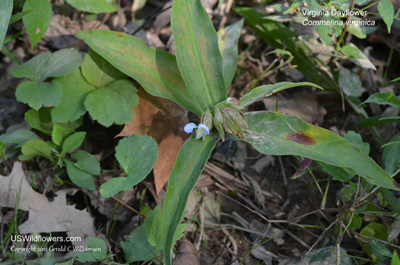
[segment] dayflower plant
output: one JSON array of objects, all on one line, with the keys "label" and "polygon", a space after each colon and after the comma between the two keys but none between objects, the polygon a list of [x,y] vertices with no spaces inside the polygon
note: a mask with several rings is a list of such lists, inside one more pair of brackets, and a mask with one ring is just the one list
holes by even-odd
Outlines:
[{"label": "dayflower plant", "polygon": [[[91,30],[79,33],[78,37],[82,39],[97,53],[122,72],[134,79],[150,94],[169,99],[192,112],[202,117],[199,125],[192,123],[185,126],[185,131],[191,133],[196,128],[196,138],[190,137],[183,145],[170,172],[167,191],[163,204],[162,210],[158,207],[152,217],[152,226],[157,228],[157,235],[145,225],[145,229],[134,229],[135,234],[145,233],[148,240],[147,245],[151,250],[146,258],[150,259],[162,253],[166,264],[172,264],[172,250],[175,242],[183,233],[180,224],[184,217],[187,200],[211,153],[217,142],[227,133],[233,137],[247,142],[261,153],[271,155],[295,155],[345,169],[361,176],[369,183],[392,189],[400,190],[399,185],[369,157],[365,155],[343,138],[325,129],[311,125],[298,118],[271,111],[244,112],[246,106],[284,89],[301,86],[320,86],[306,82],[298,83],[284,82],[255,88],[239,100],[228,98],[227,89],[234,76],[237,59],[237,44],[243,21],[238,22],[222,30],[217,34],[209,17],[199,0],[175,0],[173,4],[171,22],[176,48],[176,56],[153,47],[147,47],[144,41],[124,33],[102,30]],[[140,250],[136,241],[130,247],[131,254],[135,252],[135,245]],[[133,262],[141,259],[130,256],[126,262]]]},{"label": "dayflower plant", "polygon": [[209,128],[204,124],[199,124],[198,126],[194,123],[189,123],[184,127],[184,131],[188,134],[193,133],[193,130],[196,129],[196,139],[200,139],[201,137],[204,141],[206,135],[209,135]]}]

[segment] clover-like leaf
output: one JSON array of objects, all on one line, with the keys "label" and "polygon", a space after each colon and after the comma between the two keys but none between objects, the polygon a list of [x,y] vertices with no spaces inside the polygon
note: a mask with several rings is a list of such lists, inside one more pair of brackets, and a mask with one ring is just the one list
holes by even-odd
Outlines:
[{"label": "clover-like leaf", "polygon": [[95,189],[94,180],[92,175],[76,167],[74,163],[68,160],[64,160],[66,167],[68,176],[73,183],[80,187],[85,188],[90,190],[94,190]]},{"label": "clover-like leaf", "polygon": [[133,115],[133,106],[138,105],[138,97],[136,93],[137,90],[131,82],[127,80],[117,80],[104,87],[91,92],[86,98],[84,103],[86,108],[92,117],[92,118],[96,120],[101,124],[107,127],[114,123],[117,124],[124,124],[129,122]]},{"label": "clover-like leaf", "polygon": [[43,106],[47,107],[52,106],[56,106],[60,104],[62,95],[62,91],[60,87],[53,83],[43,82],[39,83],[32,81],[25,81],[18,86],[16,92],[16,96],[17,100],[21,102],[29,105],[33,109],[37,110]]},{"label": "clover-like leaf", "polygon": [[21,149],[22,155],[18,156],[20,160],[29,160],[37,156],[39,156],[44,157],[48,159],[52,162],[54,162],[54,160],[51,154],[51,150],[48,144],[42,140],[29,140],[23,145]]}]

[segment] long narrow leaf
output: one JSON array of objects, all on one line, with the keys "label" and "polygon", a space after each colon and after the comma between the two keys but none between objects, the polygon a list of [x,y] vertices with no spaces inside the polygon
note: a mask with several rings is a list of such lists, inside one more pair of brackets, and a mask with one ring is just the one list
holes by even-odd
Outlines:
[{"label": "long narrow leaf", "polygon": [[168,187],[163,206],[162,213],[162,220],[163,242],[165,258],[165,262],[167,265],[171,265],[172,254],[172,250],[174,243],[174,237],[179,224],[182,221],[188,198],[190,193],[194,187],[202,171],[204,166],[208,159],[212,150],[219,139],[213,136],[210,136],[204,141],[195,139],[194,137],[190,137],[184,144],[180,150],[173,168],[171,171],[168,182]]},{"label": "long narrow leaf", "polygon": [[129,35],[117,32],[102,30],[88,30],[90,31],[78,32],[77,37],[83,40],[97,53],[119,70],[134,79],[149,93],[155,96],[169,99],[198,115],[202,114],[202,109],[197,102],[186,89],[184,81],[180,75],[175,56],[164,51],[151,47],[147,47],[144,41]]},{"label": "long narrow leaf", "polygon": [[299,118],[285,115],[281,113],[273,112],[252,112],[246,114],[249,126],[249,130],[245,133],[245,140],[261,153],[271,155],[296,155],[344,168],[349,168],[372,184],[395,190],[400,190],[400,185],[394,180],[369,157],[365,155],[359,150],[347,141],[334,133],[322,128],[314,126],[305,122]]},{"label": "long narrow leaf", "polygon": [[1,0],[0,3],[0,49],[1,49],[8,27],[10,19],[12,13],[13,5],[13,0]]},{"label": "long narrow leaf", "polygon": [[218,45],[218,37],[211,21],[207,13],[199,0],[175,0],[173,4],[171,20],[171,24],[175,42],[177,61],[179,68],[188,90],[201,106],[203,111],[208,109],[212,109],[215,104],[226,99],[227,92],[223,78],[222,67],[222,59]]},{"label": "long narrow leaf", "polygon": [[270,96],[275,93],[286,89],[301,86],[312,86],[317,88],[322,89],[321,87],[315,84],[307,82],[296,83],[288,82],[281,82],[271,85],[265,85],[257,87],[252,90],[248,93],[243,96],[240,100],[240,106],[244,107],[262,99],[262,98]]}]

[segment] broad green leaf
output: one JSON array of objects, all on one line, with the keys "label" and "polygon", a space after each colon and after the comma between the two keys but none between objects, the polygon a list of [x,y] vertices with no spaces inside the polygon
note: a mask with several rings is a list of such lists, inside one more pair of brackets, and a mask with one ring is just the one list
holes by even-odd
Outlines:
[{"label": "broad green leaf", "polygon": [[33,158],[37,156],[40,156],[48,159],[52,162],[54,162],[54,160],[51,154],[51,150],[48,144],[42,140],[29,140],[22,146],[21,150],[22,154],[19,158],[21,160],[28,160]]},{"label": "broad green leaf", "polygon": [[83,11],[96,14],[105,13],[112,13],[118,11],[118,5],[115,1],[111,0],[66,0],[66,2],[75,8]]},{"label": "broad green leaf", "polygon": [[387,203],[389,204],[395,214],[400,215],[400,198],[396,198],[396,197],[392,192],[387,189],[381,187],[380,192]]},{"label": "broad green leaf", "polygon": [[230,85],[234,77],[237,64],[238,54],[238,43],[240,36],[241,31],[243,24],[243,19],[225,28],[218,31],[218,44],[220,52],[222,56],[223,62],[223,77],[225,84],[226,89]]},{"label": "broad green leaf", "polygon": [[51,136],[53,127],[53,123],[51,119],[50,110],[49,108],[42,108],[38,110],[31,109],[29,110],[25,113],[25,119],[31,127],[40,131],[46,134],[47,135]]},{"label": "broad green leaf", "polygon": [[374,103],[382,105],[389,105],[400,109],[400,96],[395,96],[395,95],[391,90],[390,92],[378,93],[376,93],[372,95],[366,100],[361,104],[371,103]]},{"label": "broad green leaf", "polygon": [[[299,262],[294,265],[322,265],[329,264],[352,265],[352,263],[351,259],[347,254],[346,250],[342,248],[340,248],[340,253],[337,253],[337,249],[334,245],[330,247],[325,247],[320,249],[314,250],[309,253]],[[338,256],[340,260],[337,260]]]},{"label": "broad green leaf", "polygon": [[53,121],[57,122],[62,123],[75,120],[82,116],[86,113],[86,109],[84,103],[87,96],[90,92],[95,90],[95,87],[86,82],[82,76],[81,72],[78,68],[76,71],[69,75],[61,78],[57,78],[52,81],[55,85],[61,88],[62,94],[61,102],[58,106],[51,108],[51,117]]},{"label": "broad green leaf", "polygon": [[136,93],[137,90],[131,82],[127,80],[118,80],[109,84],[105,87],[97,89],[87,95],[84,104],[90,115],[101,124],[108,127],[114,123],[123,125],[121,124],[129,123],[131,120],[134,112],[133,107],[139,103],[139,99]]},{"label": "broad green leaf", "polygon": [[359,78],[358,74],[357,74],[350,70],[341,66],[339,66],[339,84],[345,94],[348,96],[358,97],[361,96],[363,90],[360,78]]},{"label": "broad green leaf", "polygon": [[44,81],[41,78],[41,77],[45,71],[46,65],[46,63],[49,59],[51,55],[51,52],[42,52],[24,63],[15,67],[11,68],[10,72],[14,77],[19,78],[25,78],[25,77],[38,82]]},{"label": "broad green leaf", "polygon": [[397,215],[396,219],[391,224],[388,236],[388,241],[390,242],[396,239],[400,234],[400,215]]},{"label": "broad green leaf", "polygon": [[73,265],[74,264],[74,260],[76,259],[73,258],[69,260],[61,263],[55,263],[55,265]]},{"label": "broad green leaf", "polygon": [[[365,236],[364,239],[369,241],[371,237],[374,238],[382,240],[387,241],[388,235],[388,234],[387,230],[385,226],[379,223],[371,222],[363,228],[360,232],[361,236]],[[370,249],[370,245],[368,243],[364,243],[364,241],[358,240],[359,242],[363,247],[368,254],[371,255],[372,253]]]},{"label": "broad green leaf", "polygon": [[351,61],[360,66],[364,68],[376,70],[376,68],[364,53],[355,46],[355,45],[351,43],[346,45],[341,48],[341,51],[344,55],[349,56]]},{"label": "broad green leaf", "polygon": [[9,23],[9,25],[10,25],[18,21],[28,14],[34,11],[32,8],[31,10],[29,10],[22,12],[16,14],[11,16]]},{"label": "broad green leaf", "polygon": [[186,89],[185,84],[181,76],[177,65],[175,56],[171,54],[153,47],[147,47],[144,41],[129,35],[118,32],[106,30],[88,30],[90,31],[78,32],[77,37],[83,40],[97,53],[119,70],[134,79],[151,95],[169,99],[175,102],[184,108],[189,110],[198,115],[202,114],[202,108]]},{"label": "broad green leaf", "polygon": [[77,161],[74,165],[79,169],[89,174],[94,175],[99,175],[101,170],[99,161],[96,158],[96,157],[89,153],[81,150],[80,149],[77,153],[71,154],[71,157],[77,160]]},{"label": "broad green leaf", "polygon": [[372,117],[365,119],[364,119],[356,124],[358,126],[364,126],[369,127],[380,126],[380,125],[392,122],[400,123],[400,117],[398,116],[391,117],[383,116],[372,116]]},{"label": "broad green leaf", "polygon": [[82,74],[87,81],[88,82],[98,88],[105,86],[111,82],[120,79],[124,79],[128,77],[121,72],[92,50],[90,50],[86,57],[84,62],[82,65]]},{"label": "broad green leaf", "polygon": [[66,166],[67,172],[68,175],[71,181],[78,186],[84,188],[91,190],[95,190],[95,186],[93,177],[92,175],[85,172],[76,167],[73,162],[70,161],[65,159],[64,162]]},{"label": "broad green leaf", "polygon": [[150,245],[157,248],[162,248],[161,240],[162,238],[161,226],[162,222],[161,215],[161,206],[160,204],[147,214],[143,225],[145,229],[146,233],[147,239]]},{"label": "broad green leaf", "polygon": [[13,6],[13,0],[1,0],[0,3],[0,48],[2,47],[4,39],[6,35],[8,27],[12,12]]},{"label": "broad green leaf", "polygon": [[163,234],[163,248],[165,256],[164,258],[166,265],[171,265],[172,259],[172,249],[174,245],[175,236],[178,226],[184,217],[187,201],[203,169],[203,168],[216,144],[219,139],[214,136],[208,136],[204,141],[195,139],[194,137],[191,137],[184,143],[179,152],[174,165],[169,176],[167,192],[164,201],[162,211],[162,219],[161,230]]},{"label": "broad green leaf", "polygon": [[289,116],[275,112],[253,112],[245,114],[249,125],[249,129],[245,134],[245,140],[251,144],[255,149],[264,154],[273,155],[296,155],[323,162],[327,164],[339,167],[351,169],[372,184],[396,190],[400,190],[400,185],[395,181],[369,157],[365,155],[348,142],[339,136],[325,129],[311,125],[296,117]]},{"label": "broad green leaf", "polygon": [[82,144],[86,135],[86,132],[77,132],[71,135],[67,138],[65,140],[63,143],[62,148],[61,155],[63,155],[76,149]]},{"label": "broad green leaf", "polygon": [[44,35],[48,28],[51,20],[52,14],[52,8],[50,2],[47,0],[27,0],[23,7],[23,12],[33,10],[33,11],[24,16],[23,21],[29,36],[31,43],[31,48],[32,50]]},{"label": "broad green leaf", "polygon": [[369,155],[370,150],[370,146],[369,143],[363,142],[361,135],[360,135],[353,131],[348,131],[344,136],[343,138],[352,144],[362,152],[363,154],[368,155]]},{"label": "broad green leaf", "polygon": [[29,140],[41,140],[41,138],[36,134],[30,130],[26,129],[21,129],[14,131],[4,134],[0,136],[0,140],[5,143],[8,143],[15,144],[19,147],[20,147]]},{"label": "broad green leaf", "polygon": [[394,249],[392,258],[391,263],[391,265],[400,265],[400,261],[399,257],[396,252],[396,249],[395,251]]},{"label": "broad green leaf", "polygon": [[100,192],[102,196],[108,198],[123,190],[127,190],[136,185],[146,177],[152,169],[158,157],[158,148],[157,144],[153,138],[149,136],[137,135],[133,135],[120,140],[120,141],[116,148],[116,157],[127,176],[128,177],[122,177],[114,178],[101,185]]},{"label": "broad green leaf", "polygon": [[44,80],[49,77],[60,77],[68,75],[77,70],[79,66],[83,63],[84,59],[84,53],[80,53],[77,49],[71,48],[69,49],[63,49],[52,53],[45,65],[45,71],[40,79]]},{"label": "broad green leaf", "polygon": [[302,72],[311,82],[319,85],[325,89],[330,90],[339,90],[338,86],[335,82],[319,65],[309,49],[298,37],[295,33],[290,30],[281,23],[273,20],[266,19],[264,15],[255,11],[250,8],[244,7],[235,9],[238,14],[246,19],[246,21],[261,38],[275,49],[277,48],[282,49],[285,47],[294,57],[292,61],[292,65],[297,65],[298,70]]},{"label": "broad green leaf", "polygon": [[399,82],[400,81],[400,77],[396,78],[390,81],[393,82]]},{"label": "broad green leaf", "polygon": [[33,109],[37,110],[43,106],[46,107],[52,106],[56,106],[60,104],[62,95],[62,91],[60,87],[59,87],[53,83],[45,82],[37,83],[34,81],[25,81],[18,86],[16,92],[16,97],[18,101],[29,105]]},{"label": "broad green leaf", "polygon": [[[392,174],[395,172],[399,165],[400,159],[400,143],[398,143],[391,145],[387,145],[384,149],[382,157],[383,163],[385,170],[388,174]],[[391,142],[396,142],[400,141],[400,134],[396,134],[390,141]]]},{"label": "broad green leaf", "polygon": [[330,175],[333,176],[333,180],[335,180],[343,182],[347,182],[349,181],[356,175],[352,170],[339,167],[327,164],[323,162],[319,161],[319,164],[324,171]]},{"label": "broad green leaf", "polygon": [[74,254],[74,258],[78,261],[85,264],[86,263],[90,262],[94,262],[96,261],[93,255],[93,252],[77,252],[75,253]]},{"label": "broad green leaf", "polygon": [[187,90],[197,101],[200,105],[203,112],[209,109],[213,109],[214,105],[226,99],[227,95],[227,90],[224,82],[222,68],[223,64],[221,54],[218,47],[218,38],[213,25],[207,13],[199,0],[175,0],[172,7],[171,24],[173,34],[176,48],[176,57],[179,69],[185,82]]},{"label": "broad green leaf", "polygon": [[[92,251],[93,255],[93,257],[97,260],[102,260],[106,258],[107,254],[107,244],[102,239],[98,238],[87,237],[86,240],[88,247],[89,248],[96,249],[96,251]],[[100,251],[97,250],[101,249],[100,250]]]},{"label": "broad green leaf", "polygon": [[159,255],[156,249],[148,243],[146,234],[144,226],[138,226],[129,236],[129,241],[125,242],[121,241],[121,245],[124,251],[125,258],[126,262],[146,261],[159,256]]},{"label": "broad green leaf", "polygon": [[378,258],[381,260],[385,260],[392,257],[392,252],[381,243],[375,240],[370,240],[369,243],[371,252]]},{"label": "broad green leaf", "polygon": [[387,26],[388,32],[389,34],[391,31],[391,27],[393,22],[394,12],[394,8],[393,3],[389,0],[381,0],[378,5],[378,11]]},{"label": "broad green leaf", "polygon": [[253,89],[248,93],[243,96],[240,100],[240,106],[243,107],[247,106],[253,103],[280,91],[290,88],[302,86],[312,86],[317,88],[322,89],[321,87],[315,84],[307,82],[294,83],[290,82],[282,82],[271,85],[264,85],[257,87]]},{"label": "broad green leaf", "polygon": [[82,63],[84,58],[84,54],[78,52],[78,50],[72,48],[70,49],[63,49],[53,53],[48,52],[44,52],[37,55],[28,61],[21,65],[15,67],[10,70],[13,76],[21,78],[26,77],[34,80],[39,83],[43,81],[49,77],[61,77],[69,74],[75,71]]}]

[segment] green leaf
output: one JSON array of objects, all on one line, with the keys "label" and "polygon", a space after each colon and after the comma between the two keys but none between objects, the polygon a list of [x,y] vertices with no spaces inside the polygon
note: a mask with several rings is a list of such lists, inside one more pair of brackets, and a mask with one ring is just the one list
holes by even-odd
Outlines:
[{"label": "green leaf", "polygon": [[179,152],[174,165],[169,176],[167,192],[164,201],[162,211],[162,219],[161,230],[163,234],[163,248],[165,256],[165,262],[167,265],[171,265],[172,260],[172,249],[174,245],[175,236],[178,226],[184,217],[187,201],[203,169],[203,168],[216,144],[219,139],[213,136],[208,136],[204,141],[195,139],[194,137],[191,137],[184,143]]},{"label": "green leaf", "polygon": [[16,92],[16,97],[18,101],[29,105],[33,109],[37,110],[43,106],[46,107],[52,106],[56,106],[60,104],[62,95],[62,91],[60,87],[59,87],[53,83],[41,82],[43,83],[37,83],[33,81],[25,81],[18,86]]},{"label": "green leaf", "polygon": [[132,262],[150,260],[155,257],[159,256],[156,249],[148,243],[146,234],[144,226],[138,226],[129,236],[129,242],[125,242],[121,241],[121,245],[124,251],[125,258],[126,262],[130,263]]},{"label": "green leaf", "polygon": [[387,26],[388,32],[389,34],[391,31],[391,27],[393,22],[394,12],[394,8],[393,3],[389,0],[381,0],[378,5],[378,11]]},{"label": "green leaf", "polygon": [[225,28],[218,31],[218,44],[221,55],[222,55],[223,63],[222,70],[223,68],[223,77],[225,84],[226,89],[230,85],[234,77],[237,64],[238,54],[238,42],[240,37],[241,31],[243,24],[243,19]]},{"label": "green leaf", "polygon": [[295,87],[304,86],[310,86],[315,87],[320,89],[324,89],[323,88],[315,84],[307,82],[294,83],[290,82],[282,82],[271,85],[264,85],[257,87],[253,89],[248,93],[243,96],[240,100],[240,106],[243,107],[247,106],[266,97],[268,97],[275,93],[276,93],[283,90]]},{"label": "green leaf", "polygon": [[0,136],[0,140],[5,143],[17,144],[17,147],[20,147],[24,144],[29,140],[41,140],[41,138],[36,134],[30,130],[24,129],[21,129],[14,131],[4,134]]},{"label": "green leaf", "polygon": [[61,101],[59,105],[51,109],[51,117],[53,121],[57,122],[62,123],[75,120],[82,116],[86,113],[86,109],[84,103],[87,96],[90,92],[95,90],[95,87],[86,82],[83,77],[80,70],[78,68],[76,71],[69,75],[61,78],[57,78],[52,81],[56,86],[61,88],[62,92],[62,96]]},{"label": "green leaf", "polygon": [[26,77],[34,80],[39,83],[43,81],[49,77],[61,77],[69,74],[75,71],[82,64],[84,57],[84,53],[79,53],[77,49],[70,48],[72,49],[65,49],[57,51],[52,54],[49,52],[44,52],[37,55],[28,61],[21,65],[15,67],[10,70],[13,76],[21,78]]},{"label": "green leaf", "polygon": [[[363,228],[360,232],[360,234],[367,240],[371,240],[369,239],[373,238],[379,239],[387,242],[388,234],[387,230],[385,226],[379,223],[371,222]],[[362,245],[366,252],[370,255],[372,254],[369,244],[359,240],[360,245]]]},{"label": "green leaf", "polygon": [[128,177],[122,177],[114,178],[100,186],[100,192],[102,196],[107,198],[111,197],[120,191],[129,189],[136,185],[146,177],[154,166],[155,163],[158,157],[158,148],[157,144],[153,138],[149,136],[137,135],[133,135],[120,140],[120,141],[116,148],[116,157],[127,176]]},{"label": "green leaf", "polygon": [[147,47],[144,41],[129,35],[118,32],[106,30],[88,30],[90,31],[78,32],[77,37],[83,40],[97,53],[119,70],[134,79],[149,93],[154,96],[170,99],[184,108],[189,110],[198,115],[201,115],[202,109],[197,102],[186,89],[185,84],[180,74],[174,55],[158,49]]},{"label": "green leaf", "polygon": [[51,119],[50,113],[50,109],[48,108],[42,108],[38,110],[31,109],[29,110],[25,113],[25,119],[31,127],[40,131],[46,134],[47,135],[51,136],[53,128],[53,123]]},{"label": "green leaf", "polygon": [[396,78],[390,81],[393,82],[399,82],[400,81],[400,77]]},{"label": "green leaf", "polygon": [[346,45],[341,48],[341,51],[344,55],[349,56],[351,61],[360,66],[367,69],[371,69],[376,70],[376,68],[364,53],[355,46],[355,45],[351,43]]},{"label": "green leaf", "polygon": [[378,93],[372,94],[374,95],[368,96],[370,97],[361,104],[371,103],[374,103],[382,105],[389,105],[400,109],[400,96],[395,96],[395,95],[391,90],[390,92]]},{"label": "green leaf", "polygon": [[348,96],[358,97],[361,96],[363,90],[361,85],[361,81],[358,75],[352,71],[348,69],[341,66],[339,66],[339,84],[345,94]]},{"label": "green leaf", "polygon": [[91,116],[101,124],[108,127],[114,123],[117,124],[122,124],[129,123],[131,120],[134,112],[133,107],[139,103],[139,99],[136,93],[137,90],[131,81],[126,80],[118,80],[109,84],[105,87],[96,90],[88,94],[84,103],[86,108]]},{"label": "green leaf", "polygon": [[172,7],[171,24],[173,34],[176,48],[176,55],[178,66],[186,85],[187,89],[200,105],[203,112],[209,109],[213,109],[214,105],[226,99],[227,95],[227,90],[223,79],[222,66],[223,64],[221,54],[218,47],[218,38],[213,25],[207,13],[199,0],[175,0]]},{"label": "green leaf", "polygon": [[400,117],[398,116],[391,117],[383,116],[372,116],[372,117],[364,119],[357,123],[355,124],[358,126],[363,126],[370,127],[379,126],[384,124],[393,122],[400,123]]},{"label": "green leaf", "polygon": [[95,186],[93,177],[92,175],[85,172],[76,167],[73,162],[70,161],[65,159],[64,162],[66,166],[67,172],[68,175],[71,181],[78,186],[84,188],[91,190],[95,190]]},{"label": "green leaf", "polygon": [[87,81],[88,82],[98,88],[105,86],[111,82],[120,79],[124,79],[128,77],[113,66],[92,50],[90,50],[86,57],[84,62],[82,65],[82,74]]},{"label": "green leaf", "polygon": [[48,144],[42,140],[29,140],[22,146],[21,150],[22,154],[19,158],[21,160],[29,160],[37,156],[40,156],[48,159],[52,162],[54,162],[54,160],[51,154],[51,150]]},{"label": "green leaf", "polygon": [[395,181],[369,157],[365,155],[348,142],[339,136],[325,129],[311,125],[296,117],[289,116],[275,112],[252,112],[246,114],[250,130],[246,131],[245,138],[253,147],[263,154],[274,155],[296,155],[344,168],[349,168],[372,184],[396,190],[400,190],[400,185]]},{"label": "green leaf", "polygon": [[393,257],[392,255],[391,265],[400,265],[400,261],[399,257],[396,252],[397,251],[393,251]]},{"label": "green leaf", "polygon": [[0,48],[2,47],[4,39],[6,35],[8,27],[12,12],[13,6],[13,0],[4,0],[0,1]]},{"label": "green leaf", "polygon": [[23,13],[24,11],[34,10],[28,14],[23,18],[23,22],[27,30],[31,43],[31,48],[32,50],[35,46],[44,35],[48,28],[51,20],[52,14],[52,8],[50,2],[47,0],[27,0],[23,7]]},{"label": "green leaf", "polygon": [[68,75],[77,70],[79,66],[83,63],[85,57],[84,53],[80,53],[77,49],[71,48],[69,49],[63,49],[52,53],[45,65],[45,71],[40,79],[44,80],[49,77],[60,77]]},{"label": "green leaf", "polygon": [[[89,248],[96,249],[96,251],[92,251],[93,255],[93,257],[97,260],[102,260],[106,258],[107,256],[107,246],[103,239],[97,238],[87,237],[86,240],[88,247]],[[100,251],[97,250],[101,249],[100,250]]]},{"label": "green leaf", "polygon": [[89,174],[94,175],[99,175],[100,173],[101,167],[100,169],[100,164],[96,158],[96,157],[89,153],[81,150],[80,149],[77,153],[71,154],[71,157],[77,160],[77,161],[74,165],[79,169]]},{"label": "green leaf", "polygon": [[112,13],[118,11],[118,4],[115,2],[111,0],[66,0],[66,2],[75,8],[83,11],[96,14],[105,13]]},{"label": "green leaf", "polygon": [[44,81],[41,78],[41,77],[45,71],[46,65],[46,63],[49,59],[51,55],[51,52],[42,52],[21,65],[11,68],[10,72],[14,77],[19,78],[25,78],[25,77],[38,82]]},{"label": "green leaf", "polygon": [[[383,163],[385,170],[388,174],[393,174],[396,170],[398,167],[400,160],[400,143],[398,143],[391,145],[387,145],[384,149],[382,157]],[[400,134],[396,134],[390,141],[391,142],[395,142],[400,141]]]},{"label": "green leaf", "polygon": [[159,204],[151,211],[147,214],[143,225],[146,233],[147,239],[150,245],[157,248],[162,248],[162,237],[161,226],[162,222],[161,215],[161,205]]},{"label": "green leaf", "polygon": [[368,156],[370,151],[370,147],[369,143],[363,142],[361,135],[360,135],[353,131],[349,131],[344,135],[344,139],[345,139],[352,144],[364,154]]},{"label": "green leaf", "polygon": [[52,141],[58,146],[61,146],[61,144],[65,134],[65,128],[56,123],[53,126],[51,137],[52,137]]},{"label": "green leaf", "polygon": [[318,163],[325,172],[332,176],[333,176],[333,180],[341,181],[342,182],[347,182],[349,181],[356,175],[352,170],[334,166],[319,161]]},{"label": "green leaf", "polygon": [[16,14],[11,16],[9,23],[9,25],[10,25],[18,21],[28,14],[34,11],[32,8],[31,10],[29,10],[22,12]]},{"label": "green leaf", "polygon": [[400,215],[397,215],[396,219],[393,222],[390,227],[388,238],[389,243],[390,242],[394,240],[399,236],[400,232]]},{"label": "green leaf", "polygon": [[74,150],[78,148],[83,142],[86,135],[86,132],[77,132],[71,135],[67,138],[65,140],[63,143],[62,148],[61,155],[65,155],[65,154]]},{"label": "green leaf", "polygon": [[92,262],[96,261],[94,257],[92,252],[75,252],[74,255],[75,259],[82,263]]},{"label": "green leaf", "polygon": [[381,260],[385,260],[392,257],[392,255],[391,251],[378,241],[374,240],[370,240],[369,243],[371,252],[378,258]]},{"label": "green leaf", "polygon": [[274,20],[266,19],[264,14],[259,13],[250,8],[245,7],[234,9],[238,14],[246,19],[246,21],[261,38],[275,49],[287,49],[293,56],[292,64],[297,66],[298,70],[302,72],[311,82],[319,85],[325,89],[330,90],[339,90],[338,86],[335,82],[320,66],[305,43],[299,39],[297,35],[282,24]]},{"label": "green leaf", "polygon": [[350,23],[347,28],[347,31],[355,36],[360,39],[365,39],[367,35],[366,34],[360,24],[360,23],[362,20],[358,17],[351,16],[351,21],[354,21],[354,23]]}]

